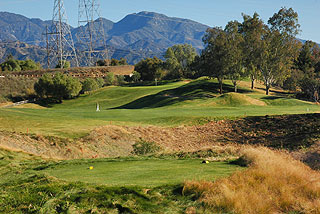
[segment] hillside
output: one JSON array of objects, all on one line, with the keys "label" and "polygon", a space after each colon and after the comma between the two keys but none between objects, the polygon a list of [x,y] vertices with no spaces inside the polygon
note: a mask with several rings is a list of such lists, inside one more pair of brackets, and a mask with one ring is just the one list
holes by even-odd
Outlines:
[{"label": "hillside", "polygon": [[5,60],[7,56],[12,55],[15,59],[24,60],[28,59],[32,59],[37,62],[42,62],[44,65],[47,58],[47,50],[43,47],[35,45],[31,45],[27,43],[23,42],[7,42],[1,43],[0,41],[0,63]]},{"label": "hillside", "polygon": [[29,44],[33,44],[38,45],[44,44],[45,40],[42,34],[45,32],[46,25],[50,24],[50,21],[44,21],[40,19],[31,19],[21,15],[7,12],[0,12],[0,41],[18,41],[25,42]]},{"label": "hillside", "polygon": [[[194,21],[185,19],[170,17],[161,14],[150,12],[141,12],[128,15],[116,23],[103,18],[104,29],[108,47],[113,58],[126,57],[130,63],[137,62],[140,58],[156,56],[161,57],[165,50],[169,47],[175,44],[180,44],[187,43],[191,44],[198,50],[203,48],[202,37],[208,26],[198,23]],[[45,37],[41,34],[45,33],[46,26],[50,25],[50,21],[43,21],[39,19],[32,19],[16,14],[5,12],[0,12],[0,42],[15,41],[20,41],[29,44],[45,47]],[[78,40],[78,36],[81,29],[71,27],[72,32],[76,47],[80,48],[82,47]],[[39,59],[43,62],[34,51],[26,52],[30,59]],[[12,49],[12,54],[18,57],[22,57],[18,54],[14,53],[20,51]],[[3,60],[6,55],[0,56],[0,61]]]}]

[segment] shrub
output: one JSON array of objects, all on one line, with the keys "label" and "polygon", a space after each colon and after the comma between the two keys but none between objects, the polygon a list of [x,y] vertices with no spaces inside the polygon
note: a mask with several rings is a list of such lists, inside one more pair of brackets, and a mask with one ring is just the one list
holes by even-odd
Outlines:
[{"label": "shrub", "polygon": [[125,77],[122,75],[117,75],[116,78],[116,85],[122,86],[121,85],[125,84]]},{"label": "shrub", "polygon": [[37,70],[41,68],[41,67],[40,63],[37,63],[30,59],[24,60],[17,60],[10,56],[7,60],[0,65],[1,70],[6,71],[24,71]]},{"label": "shrub", "polygon": [[20,65],[18,61],[12,58],[7,59],[5,62],[4,61],[1,65],[2,70],[5,71],[21,71],[21,69]]},{"label": "shrub", "polygon": [[105,83],[104,84],[104,79],[102,78],[97,78],[96,81],[97,83],[99,88],[102,88],[103,87]]},{"label": "shrub", "polygon": [[153,154],[159,151],[160,151],[160,147],[154,142],[149,142],[142,140],[141,141],[134,144],[133,147],[133,154],[138,155],[144,155]]},{"label": "shrub", "polygon": [[83,93],[96,90],[103,87],[104,83],[104,80],[101,78],[94,79],[90,78],[88,78],[84,80],[82,84],[82,88],[81,93]]},{"label": "shrub", "polygon": [[67,69],[71,67],[71,65],[69,61],[63,60],[61,62],[60,60],[56,66],[56,68],[62,68]]},{"label": "shrub", "polygon": [[108,64],[108,60],[103,60],[101,59],[97,61],[96,64],[98,66],[107,66]]},{"label": "shrub", "polygon": [[196,181],[186,182],[184,188],[184,194],[192,194],[203,202],[205,207],[212,210],[212,212],[241,213],[249,214],[254,213],[320,213],[320,174],[301,163],[282,153],[269,150],[265,148],[248,148],[243,152],[243,156],[251,165],[249,169],[235,173],[231,177],[218,180],[215,182],[198,182]]},{"label": "shrub", "polygon": [[114,85],[115,80],[115,76],[114,73],[108,73],[104,79],[106,85]]},{"label": "shrub", "polygon": [[41,69],[41,67],[40,63],[37,63],[30,59],[28,59],[24,61],[19,61],[20,66],[22,71],[28,71],[37,70]]},{"label": "shrub", "polygon": [[59,73],[57,73],[54,77],[50,76],[51,75],[46,74],[41,77],[37,83],[35,83],[34,88],[36,92],[39,97],[43,97],[52,98],[57,100],[61,102],[63,98],[69,99],[78,95],[82,87],[82,86],[79,80],[75,78],[69,77],[63,74]]},{"label": "shrub", "polygon": [[127,60],[124,58],[120,58],[120,60],[114,59],[112,59],[110,64],[111,66],[115,66],[128,65]]},{"label": "shrub", "polygon": [[133,82],[138,82],[140,80],[141,76],[141,74],[139,72],[135,71],[133,71],[132,75],[131,79],[132,77]]},{"label": "shrub", "polygon": [[140,73],[141,77],[141,80],[146,81],[154,81],[156,77],[156,71],[164,67],[163,66],[164,62],[160,59],[156,57],[152,58],[150,58],[144,59],[137,63],[135,66],[136,71]]},{"label": "shrub", "polygon": [[95,80],[91,78],[87,78],[87,80],[86,78],[82,84],[82,93],[96,90],[100,87],[99,86],[96,80]]},{"label": "shrub", "polygon": [[26,99],[32,98],[35,96],[34,87],[34,83],[37,81],[34,79],[32,79],[24,77],[18,77],[6,76],[6,78],[0,78],[0,96],[4,97],[3,98],[0,102],[4,102],[5,100],[10,99],[13,101],[18,101]]}]

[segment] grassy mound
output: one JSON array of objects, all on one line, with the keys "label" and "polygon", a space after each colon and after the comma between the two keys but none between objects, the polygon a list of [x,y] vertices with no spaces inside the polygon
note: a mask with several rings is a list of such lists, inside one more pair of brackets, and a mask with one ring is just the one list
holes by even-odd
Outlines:
[{"label": "grassy mound", "polygon": [[186,182],[184,189],[184,193],[193,194],[199,198],[204,204],[203,209],[211,210],[215,212],[252,214],[257,213],[320,213],[320,176],[319,172],[313,171],[302,163],[294,160],[286,155],[263,148],[256,149],[248,148],[244,151],[243,159],[252,166],[247,170],[238,172],[228,178],[222,179],[215,182]]},{"label": "grassy mound", "polygon": [[230,93],[224,94],[215,99],[214,103],[221,106],[245,106],[249,105],[264,106],[266,105],[266,103],[260,100],[252,98],[244,94],[241,94],[232,92]]},{"label": "grassy mound", "polygon": [[[119,108],[130,109],[153,108],[163,107],[167,107],[175,105],[189,104],[200,103],[209,99],[217,96],[219,92],[219,86],[216,81],[203,79],[195,80],[176,88],[162,91],[156,94],[151,95],[143,97],[127,104],[119,107]],[[224,84],[224,92],[229,92],[234,91],[230,84]],[[244,88],[240,88],[238,93],[251,93],[252,91]]]}]

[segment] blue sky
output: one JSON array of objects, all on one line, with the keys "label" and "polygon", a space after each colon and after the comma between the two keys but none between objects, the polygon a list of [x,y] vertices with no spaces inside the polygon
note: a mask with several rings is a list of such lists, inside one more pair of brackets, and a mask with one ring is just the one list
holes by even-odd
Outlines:
[{"label": "blue sky", "polygon": [[[251,15],[255,12],[259,13],[263,20],[267,21],[269,17],[279,10],[282,6],[291,7],[299,13],[302,34],[298,36],[303,39],[316,41],[320,44],[320,0],[116,0],[100,0],[101,4],[101,13],[103,17],[116,22],[123,18],[125,15],[142,11],[148,11],[162,13],[169,16],[191,19],[210,26],[224,26],[230,20],[241,20],[241,13],[245,13]],[[24,15],[30,18],[40,18],[46,20],[51,19],[52,15],[53,5],[54,0],[0,0],[0,11],[4,11],[16,13]],[[78,0],[64,0],[70,24],[75,27],[77,26],[77,20]]]}]

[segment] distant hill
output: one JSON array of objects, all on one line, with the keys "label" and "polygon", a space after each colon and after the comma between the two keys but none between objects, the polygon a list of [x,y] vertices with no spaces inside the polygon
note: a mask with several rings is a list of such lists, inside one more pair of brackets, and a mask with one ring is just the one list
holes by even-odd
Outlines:
[{"label": "distant hill", "polygon": [[[187,43],[191,44],[198,50],[203,48],[202,38],[208,26],[199,23],[191,20],[178,18],[169,17],[161,14],[150,12],[141,12],[128,15],[117,23],[104,19],[103,20],[107,43],[111,53],[111,57],[117,58],[126,57],[130,63],[134,63],[138,61],[142,58],[156,56],[161,57],[167,48],[175,44],[180,44]],[[0,42],[11,41],[20,41],[29,44],[45,47],[45,37],[44,35],[46,26],[50,25],[51,21],[45,21],[38,19],[30,19],[21,15],[5,12],[0,12]],[[0,60],[1,62],[9,51],[17,52],[21,52],[21,47],[17,47],[17,51],[13,51],[14,45],[9,45],[4,52],[2,44],[1,49]],[[70,27],[77,47],[81,48],[77,37],[82,29]],[[38,59],[42,57],[34,56],[34,51],[28,55],[27,51],[25,48],[23,56],[27,55],[33,59]],[[11,54],[20,58],[21,54],[15,53]],[[44,48],[32,47],[39,50]]]},{"label": "distant hill", "polygon": [[[198,50],[203,49],[202,37],[209,26],[190,20],[172,17],[157,13],[143,11],[145,12],[136,13],[128,15],[116,23],[103,18],[103,22],[107,45],[110,53],[110,57],[118,59],[122,57],[126,58],[128,62],[132,64],[137,62],[143,58],[156,56],[161,58],[168,47],[177,44],[182,44],[186,43],[191,44]],[[44,34],[47,26],[51,25],[51,21],[44,21],[40,19],[30,19],[21,15],[5,12],[0,12],[0,62],[2,62],[9,53],[20,59],[30,58],[45,64],[46,59],[45,38]],[[81,51],[84,47],[77,38],[82,27],[74,28],[70,26],[71,31],[75,42],[76,48]]]},{"label": "distant hill", "polygon": [[43,21],[39,19],[30,19],[21,15],[5,12],[0,12],[0,42],[7,41],[20,41],[25,42],[29,44],[34,44],[39,45],[42,40],[44,43],[44,36],[42,35],[45,31],[46,26],[50,24],[50,21]]},{"label": "distant hill", "polygon": [[1,43],[0,41],[0,62],[4,61],[7,57],[7,56],[11,55],[16,59],[23,60],[28,59],[32,59],[43,64],[45,64],[47,57],[47,52],[46,48],[35,45],[30,45],[26,43],[22,42],[11,42]]},{"label": "distant hill", "polygon": [[204,25],[191,20],[168,17],[164,15],[151,12],[142,12],[135,14],[130,14],[117,23],[115,23],[113,28],[107,32],[108,36],[108,44],[115,47],[125,47],[134,45],[134,48],[141,48],[141,50],[145,48],[146,43],[153,44],[159,44],[159,48],[166,48],[178,43],[187,43],[192,44],[195,48],[199,49],[203,48],[202,39],[204,33],[209,26]]}]

